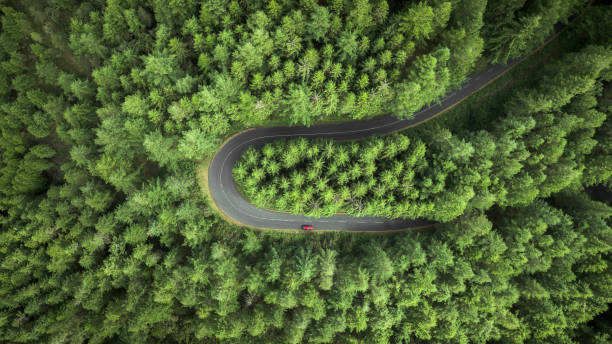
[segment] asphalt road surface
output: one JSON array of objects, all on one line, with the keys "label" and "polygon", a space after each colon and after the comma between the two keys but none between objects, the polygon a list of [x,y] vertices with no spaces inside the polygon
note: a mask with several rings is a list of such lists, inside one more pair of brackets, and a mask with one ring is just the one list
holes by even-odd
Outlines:
[{"label": "asphalt road surface", "polygon": [[[374,134],[386,134],[420,124],[471,95],[524,59],[525,57],[510,61],[505,65],[491,65],[484,71],[471,76],[459,89],[448,94],[437,104],[423,108],[414,114],[414,118],[401,120],[387,115],[365,120],[334,124],[315,125],[310,127],[298,126],[288,127],[284,126],[256,128],[245,131],[233,137],[224,144],[212,159],[208,172],[209,190],[217,206],[225,215],[246,226],[264,229],[300,229],[303,224],[313,224],[314,230],[325,231],[386,231],[424,227],[435,223],[424,219],[391,219],[376,217],[355,217],[347,215],[335,215],[330,217],[314,218],[267,210],[256,207],[242,197],[233,179],[232,168],[249,146],[259,147],[276,139],[301,137],[310,138],[331,138],[337,140],[359,140]],[[554,32],[560,32],[565,26],[557,25]],[[554,33],[546,42],[554,38]]]}]

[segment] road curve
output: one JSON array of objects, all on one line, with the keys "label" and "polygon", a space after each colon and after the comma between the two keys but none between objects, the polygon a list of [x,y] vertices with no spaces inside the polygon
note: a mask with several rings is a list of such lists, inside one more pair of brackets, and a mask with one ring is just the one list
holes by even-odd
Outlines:
[{"label": "road curve", "polygon": [[[386,115],[367,120],[356,121],[336,124],[325,124],[308,127],[300,126],[289,127],[285,126],[265,127],[247,130],[234,136],[222,145],[210,163],[208,170],[208,183],[209,191],[217,208],[227,217],[242,225],[262,229],[300,229],[302,224],[312,224],[315,230],[324,231],[388,231],[424,227],[435,223],[424,219],[390,219],[378,217],[357,217],[346,215],[336,215],[329,217],[315,218],[272,211],[256,207],[243,198],[236,186],[232,172],[233,167],[247,148],[251,146],[259,147],[276,139],[301,137],[310,138],[331,138],[337,140],[353,140],[362,139],[374,134],[386,134],[418,125],[458,103],[480,89],[527,57],[527,56],[512,60],[505,65],[491,65],[484,71],[471,76],[459,89],[448,94],[436,104],[423,108],[414,114],[414,119],[400,119]],[[564,29],[565,25],[557,25],[554,33],[540,47],[545,45]]]}]

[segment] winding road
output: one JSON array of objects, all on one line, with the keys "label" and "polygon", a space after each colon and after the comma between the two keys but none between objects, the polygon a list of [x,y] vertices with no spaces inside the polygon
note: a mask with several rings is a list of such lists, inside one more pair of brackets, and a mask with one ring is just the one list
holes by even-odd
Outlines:
[{"label": "winding road", "polygon": [[[435,222],[423,219],[391,219],[376,217],[356,217],[338,214],[330,217],[312,218],[259,208],[248,202],[237,189],[232,172],[233,167],[247,148],[251,146],[259,147],[276,139],[301,137],[310,138],[331,138],[337,140],[356,140],[365,138],[373,134],[387,134],[423,123],[462,101],[513,67],[531,54],[510,61],[505,65],[491,65],[485,70],[472,76],[461,88],[448,94],[436,104],[423,108],[414,114],[414,119],[400,119],[386,115],[367,120],[342,123],[317,125],[309,127],[299,126],[289,127],[285,126],[265,127],[246,130],[232,137],[223,144],[211,161],[208,168],[208,185],[210,194],[216,207],[229,220],[235,223],[258,229],[299,230],[303,224],[312,224],[317,231],[390,231],[408,229],[415,229],[430,226]],[[545,45],[564,29],[566,25],[557,25],[553,34],[540,47]]]}]

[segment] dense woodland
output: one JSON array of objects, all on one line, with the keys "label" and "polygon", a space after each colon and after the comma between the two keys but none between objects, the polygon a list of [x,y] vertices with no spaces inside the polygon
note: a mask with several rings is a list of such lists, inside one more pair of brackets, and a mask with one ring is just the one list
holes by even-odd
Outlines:
[{"label": "dense woodland", "polygon": [[[464,343],[509,342],[608,343],[612,338],[607,304],[612,301],[610,207],[583,192],[584,185],[610,185],[611,155],[610,33],[612,9],[602,2],[547,0],[462,0],[402,1],[366,0],[294,1],[96,0],[0,0],[0,341],[24,343],[303,343]],[[247,157],[236,171],[247,193],[291,180],[294,167],[321,164],[315,175],[302,177],[319,202],[292,198],[290,191],[254,202],[319,215],[342,210],[358,214],[400,211],[403,216],[424,216],[445,222],[428,231],[378,235],[340,233],[305,235],[260,232],[227,223],[212,209],[195,176],[200,161],[214,153],[223,138],[243,128],[270,123],[309,124],[321,121],[357,119],[389,112],[404,118],[461,84],[471,71],[523,55],[543,42],[557,24],[575,13],[581,20],[569,28],[581,47],[550,59],[539,83],[514,94],[488,126],[459,131],[449,126],[352,143],[296,141],[276,143],[250,155],[267,157],[254,162]],[[343,200],[335,209],[325,197],[331,192]],[[289,161],[280,154],[285,144],[296,153]]]}]

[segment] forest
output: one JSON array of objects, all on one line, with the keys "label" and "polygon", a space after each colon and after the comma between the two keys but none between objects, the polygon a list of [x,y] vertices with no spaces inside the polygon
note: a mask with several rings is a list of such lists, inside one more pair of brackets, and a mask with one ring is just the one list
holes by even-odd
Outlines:
[{"label": "forest", "polygon": [[[589,187],[612,187],[612,39],[612,6],[606,1],[568,0],[152,0],[0,0],[0,342],[13,343],[605,343],[611,342],[612,238],[610,203],[588,193]],[[492,96],[491,107],[478,100],[413,129],[354,142],[294,139],[250,149],[232,172],[244,193],[255,205],[317,217],[336,213],[429,218],[440,223],[428,230],[382,234],[265,232],[234,225],[217,212],[201,186],[197,172],[229,136],[248,128],[267,125],[309,125],[369,118],[383,114],[409,119],[424,105],[432,104],[489,64],[503,64],[540,46],[559,24],[568,24],[555,49],[528,75],[531,81]]]}]

